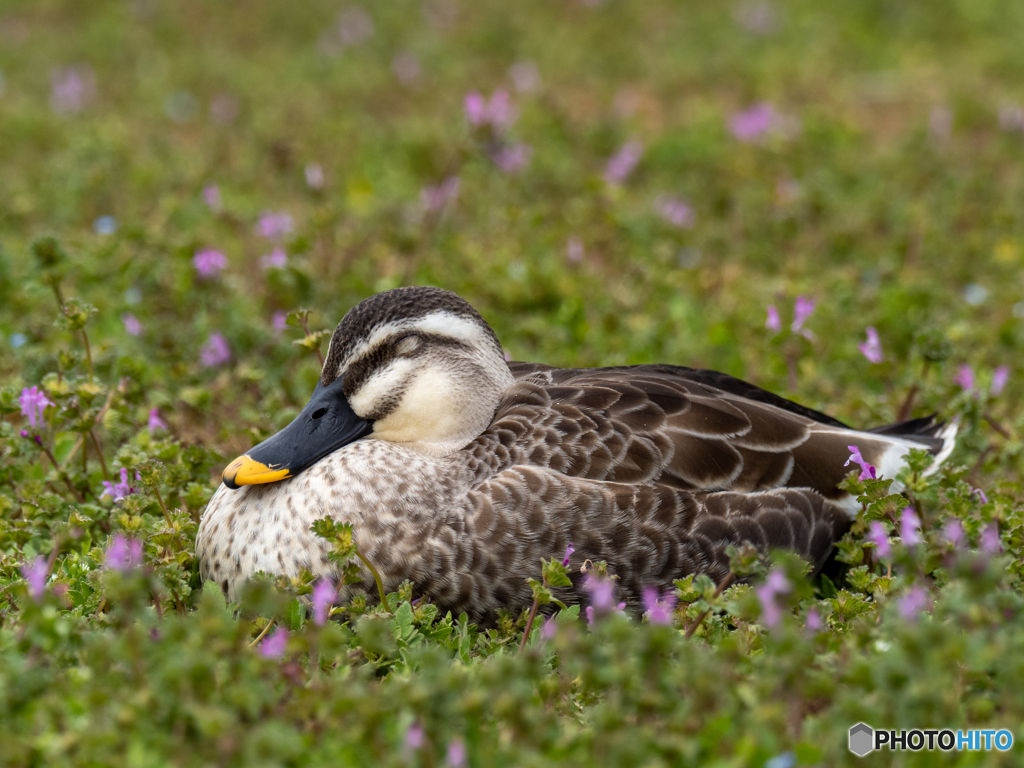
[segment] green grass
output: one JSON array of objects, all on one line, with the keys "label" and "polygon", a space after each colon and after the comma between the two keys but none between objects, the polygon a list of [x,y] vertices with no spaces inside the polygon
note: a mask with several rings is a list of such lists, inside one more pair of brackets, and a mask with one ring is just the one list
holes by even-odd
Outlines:
[{"label": "green grass", "polygon": [[[6,2],[0,14],[0,542],[0,760],[19,765],[365,764],[441,766],[452,740],[462,739],[472,765],[756,765],[789,752],[800,765],[853,763],[844,734],[859,719],[884,727],[1008,727],[1022,740],[1022,414],[1024,330],[1024,128],[1012,116],[1024,101],[1024,4],[991,0],[729,3],[610,0],[590,7],[576,0],[403,0],[363,5],[373,33],[345,47],[337,28],[343,11],[351,34],[354,3],[72,2]],[[484,314],[513,358],[570,366],[663,362],[724,370],[862,427],[895,421],[914,387],[911,414],[962,418],[962,437],[946,473],[917,487],[927,543],[895,555],[894,579],[859,546],[869,521],[891,519],[883,487],[865,489],[865,512],[841,553],[849,572],[791,593],[795,615],[769,631],[752,590],[684,586],[675,629],[609,617],[590,633],[567,614],[554,640],[515,654],[526,617],[509,617],[487,632],[395,597],[393,616],[357,603],[324,629],[308,622],[295,599],[309,584],[259,585],[237,615],[202,590],[192,554],[196,521],[227,460],[287,423],[307,400],[320,369],[299,328],[274,329],[274,313],[310,308],[310,331],[333,328],[350,306],[374,292],[409,283],[457,290]],[[508,90],[519,117],[500,137],[467,125],[465,95]],[[960,517],[976,550],[985,525],[998,523],[1004,555],[949,555],[940,527]],[[729,132],[733,115],[764,101],[783,116],[780,131],[746,144]],[[58,474],[26,430],[16,398],[34,385],[54,399],[39,438],[64,469]],[[259,260],[275,246],[255,230],[262,210],[290,213],[286,269],[264,270]],[[143,538],[147,568],[123,576],[100,567],[112,535]],[[293,631],[286,660],[263,658],[246,646],[274,616]],[[70,66],[94,86],[76,111],[55,111],[53,79]],[[906,764],[1013,764],[1017,746],[1008,754],[906,754]],[[631,139],[644,144],[642,159],[621,185],[604,181],[607,160]],[[41,604],[26,594],[20,565],[53,555],[53,579]],[[98,494],[121,467],[146,470],[140,491],[116,505]],[[934,612],[909,623],[896,605],[912,584],[927,584]],[[506,174],[490,159],[497,140],[532,147],[522,171]],[[423,211],[421,189],[458,176],[459,194],[439,212]],[[87,320],[92,382],[81,331],[59,308],[57,295],[96,307]],[[217,278],[201,280],[191,260],[202,247],[224,252],[229,265]],[[695,213],[692,227],[676,227],[657,212],[662,195],[686,200]],[[199,351],[215,331],[228,341],[231,363],[204,368]],[[798,294],[816,299],[807,338],[787,330]],[[857,350],[868,325],[878,329],[886,361],[873,365]],[[540,75],[535,89],[519,92],[510,69],[529,61]],[[811,605],[827,617],[825,631],[812,638],[802,628]],[[419,76],[401,83],[392,63],[412,54]],[[414,720],[427,734],[419,750],[402,745]],[[784,331],[766,330],[766,306],[780,308]],[[968,364],[978,385],[967,394],[954,378]],[[707,606],[716,608],[689,640],[682,633]],[[170,428],[152,435],[145,425],[153,407]],[[1009,367],[1006,389],[989,392],[997,367]],[[61,253],[48,260],[39,238],[53,235]],[[308,165],[322,167],[323,188],[307,185]],[[202,198],[212,183],[224,201],[215,211]],[[121,319],[130,311],[145,329],[130,336]],[[102,216],[114,216],[116,232],[96,234]],[[582,260],[568,259],[570,239],[582,244]]]}]

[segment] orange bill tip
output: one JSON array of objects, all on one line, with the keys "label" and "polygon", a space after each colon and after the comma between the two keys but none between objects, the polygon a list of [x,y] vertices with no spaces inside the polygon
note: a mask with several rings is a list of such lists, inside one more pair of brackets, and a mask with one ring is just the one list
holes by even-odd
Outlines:
[{"label": "orange bill tip", "polygon": [[237,488],[243,485],[250,485],[271,483],[291,477],[290,470],[283,468],[275,469],[252,459],[247,454],[237,458],[226,467],[222,476],[223,482],[230,488]]}]

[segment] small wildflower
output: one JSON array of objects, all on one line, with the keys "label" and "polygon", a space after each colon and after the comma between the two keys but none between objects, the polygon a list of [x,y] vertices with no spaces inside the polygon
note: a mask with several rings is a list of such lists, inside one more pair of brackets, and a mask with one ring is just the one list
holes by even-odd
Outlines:
[{"label": "small wildflower", "polygon": [[366,11],[358,6],[352,6],[342,11],[338,17],[338,25],[337,29],[339,38],[343,47],[354,45],[372,37],[374,30],[374,25],[372,19]]},{"label": "small wildflower", "polygon": [[416,81],[420,76],[421,71],[419,59],[412,52],[403,52],[396,55],[392,61],[392,69],[400,83],[404,85],[410,85]]},{"label": "small wildflower", "polygon": [[168,425],[161,419],[158,408],[151,408],[148,418],[148,428],[151,434],[159,430],[168,430]]},{"label": "small wildflower", "polygon": [[541,85],[541,79],[537,66],[531,61],[521,61],[512,65],[509,70],[509,74],[516,90],[521,93],[526,93],[535,91],[539,89]]},{"label": "small wildflower", "polygon": [[965,540],[965,533],[961,521],[956,518],[952,518],[945,523],[943,530],[943,537],[955,548],[959,548]]},{"label": "small wildflower", "polygon": [[811,608],[806,612],[805,622],[805,626],[808,631],[815,633],[821,631],[824,627],[824,623],[819,612],[816,608]]},{"label": "small wildflower", "polygon": [[871,363],[876,364],[883,362],[884,358],[879,336],[876,329],[872,326],[867,326],[866,331],[867,341],[858,344],[858,348],[861,352]]},{"label": "small wildflower", "polygon": [[509,146],[502,147],[496,151],[491,155],[492,159],[499,168],[506,173],[513,174],[518,172],[527,165],[532,155],[532,147],[524,143],[516,143]]},{"label": "small wildflower", "polygon": [[791,330],[795,333],[799,333],[810,339],[814,339],[814,334],[807,329],[803,328],[804,324],[813,312],[816,305],[816,300],[801,295],[796,298],[794,309],[794,319],[791,325]]},{"label": "small wildflower", "polygon": [[203,188],[202,193],[203,200],[212,212],[219,212],[222,208],[222,201],[220,189],[216,184],[208,184]]},{"label": "small wildflower", "polygon": [[325,182],[325,178],[322,166],[318,163],[310,163],[305,166],[304,173],[306,183],[309,188],[313,190],[319,190],[323,188]]},{"label": "small wildflower", "polygon": [[914,621],[923,609],[928,607],[930,601],[927,590],[919,585],[915,585],[908,590],[897,602],[898,609],[902,617],[909,621]]},{"label": "small wildflower", "polygon": [[266,658],[280,658],[285,652],[289,634],[285,628],[279,627],[273,633],[266,637],[260,646],[260,654]]},{"label": "small wildflower", "polygon": [[613,580],[602,578],[588,573],[585,583],[585,588],[590,594],[590,598],[591,604],[595,609],[604,611],[611,610],[614,604],[615,588]]},{"label": "small wildflower", "polygon": [[261,257],[261,266],[264,270],[273,268],[282,269],[287,266],[287,253],[280,247],[275,247],[272,252]]},{"label": "small wildflower", "polygon": [[1001,394],[1007,383],[1009,378],[1009,369],[1007,365],[1001,365],[994,370],[992,381],[990,394],[994,396]]},{"label": "small wildflower", "polygon": [[128,478],[128,470],[122,467],[120,471],[120,482],[116,483],[112,481],[101,481],[104,488],[101,498],[108,495],[116,502],[136,492],[136,488],[129,485]]},{"label": "small wildflower", "polygon": [[876,553],[881,558],[890,558],[892,551],[887,531],[884,525],[878,521],[871,521],[869,528],[869,532],[866,538],[868,542],[874,544]]},{"label": "small wildflower", "polygon": [[477,92],[471,92],[466,95],[464,102],[465,111],[468,122],[475,127],[483,128],[489,126],[497,131],[507,128],[517,119],[518,115],[510,100],[509,95],[504,89],[498,89],[492,95],[490,101]]},{"label": "small wildflower", "polygon": [[230,348],[226,339],[220,332],[216,331],[211,333],[208,339],[200,348],[200,358],[201,364],[205,367],[216,367],[225,363],[231,359],[231,353]]},{"label": "small wildflower", "polygon": [[95,76],[93,70],[87,66],[73,66],[69,67],[52,69],[50,74],[51,86],[50,104],[53,111],[62,114],[76,113],[85,108],[92,99],[95,92]]},{"label": "small wildflower", "polygon": [[35,559],[32,564],[25,563],[21,567],[21,572],[27,583],[30,595],[35,602],[40,602],[45,594],[46,583],[48,576],[48,566],[46,558],[40,556]]},{"label": "small wildflower", "polygon": [[280,240],[286,235],[290,234],[293,230],[293,219],[291,215],[283,212],[265,211],[261,213],[256,226],[256,230],[259,235],[271,240]]},{"label": "small wildflower", "polygon": [[660,598],[656,586],[647,586],[642,591],[642,599],[648,619],[652,624],[667,625],[672,625],[672,613],[678,598],[673,591],[668,591]]},{"label": "small wildflower", "polygon": [[572,542],[569,542],[565,551],[565,554],[562,563],[563,567],[569,567],[571,555],[575,552],[575,549]]},{"label": "small wildflower", "polygon": [[900,524],[900,538],[905,546],[915,546],[923,542],[920,532],[921,530],[921,523],[920,519],[914,511],[913,508],[909,506],[903,509]]},{"label": "small wildflower", "polygon": [[662,195],[655,199],[655,207],[660,216],[667,222],[679,228],[690,228],[694,225],[695,216],[692,207],[684,201],[675,197]]},{"label": "small wildflower", "polygon": [[781,319],[777,307],[774,305],[768,305],[767,310],[767,318],[765,324],[765,328],[777,334],[782,328]]},{"label": "small wildflower", "polygon": [[276,332],[283,332],[287,327],[287,319],[288,313],[282,310],[279,310],[274,313],[272,320],[272,326]]},{"label": "small wildflower", "polygon": [[227,260],[225,255],[220,251],[210,248],[197,250],[193,258],[193,264],[202,279],[216,278],[227,266]]},{"label": "small wildflower", "polygon": [[980,544],[982,552],[990,555],[1000,553],[1002,549],[997,523],[991,523],[984,528],[981,535]]},{"label": "small wildflower", "polygon": [[430,212],[439,211],[449,202],[457,198],[460,186],[460,179],[456,176],[449,176],[436,186],[426,186],[421,189],[420,197],[423,209]]},{"label": "small wildflower", "polygon": [[843,466],[848,466],[852,463],[859,465],[862,469],[859,478],[862,481],[869,479],[877,479],[876,468],[865,461],[858,446],[849,444],[848,449],[851,453],[850,457]]},{"label": "small wildflower", "polygon": [[330,579],[322,578],[314,588],[311,599],[313,607],[314,621],[317,625],[322,626],[326,623],[331,606],[335,603],[336,591]]},{"label": "small wildflower", "polygon": [[982,504],[987,504],[988,502],[987,496],[982,489],[973,489],[971,494],[977,495],[981,501]]},{"label": "small wildflower", "polygon": [[760,103],[748,109],[735,114],[730,121],[730,130],[736,139],[745,143],[752,143],[760,140],[777,127],[779,117],[773,106],[767,103]]},{"label": "small wildflower", "polygon": [[761,603],[764,623],[770,628],[776,627],[782,615],[782,608],[776,601],[777,596],[788,593],[791,589],[791,585],[782,571],[772,570],[768,575],[763,584],[756,589],[757,594]]},{"label": "small wildflower", "polygon": [[56,405],[46,397],[45,393],[40,390],[36,385],[30,388],[23,388],[22,392],[18,400],[22,415],[28,419],[29,425],[33,428],[38,427],[42,422],[45,408]]},{"label": "small wildflower", "polygon": [[958,367],[957,375],[954,378],[954,383],[961,387],[964,392],[970,392],[974,389],[975,383],[975,378],[973,370],[970,365],[963,364]]},{"label": "small wildflower", "polygon": [[425,735],[423,727],[417,722],[413,722],[407,729],[405,737],[405,745],[407,749],[416,750],[423,746]]},{"label": "small wildflower", "polygon": [[579,263],[583,260],[585,253],[583,244],[580,238],[574,236],[569,238],[567,242],[567,258],[569,262],[574,264]]},{"label": "small wildflower", "polygon": [[117,533],[112,539],[106,551],[104,563],[106,568],[124,573],[141,565],[143,561],[143,542],[137,539],[129,538]]},{"label": "small wildflower", "polygon": [[605,181],[609,184],[615,185],[622,184],[633,171],[639,162],[643,154],[644,148],[642,143],[636,140],[630,140],[619,149],[608,161],[604,174]]},{"label": "small wildflower", "polygon": [[551,617],[547,617],[541,628],[541,638],[548,641],[553,640],[557,633],[557,621]]},{"label": "small wildflower", "polygon": [[466,750],[464,744],[461,739],[455,738],[449,744],[446,753],[448,763],[454,768],[463,768],[466,764]]},{"label": "small wildflower", "polygon": [[126,332],[130,335],[134,336],[138,336],[142,334],[144,330],[144,327],[137,317],[133,313],[125,312],[120,316]]}]

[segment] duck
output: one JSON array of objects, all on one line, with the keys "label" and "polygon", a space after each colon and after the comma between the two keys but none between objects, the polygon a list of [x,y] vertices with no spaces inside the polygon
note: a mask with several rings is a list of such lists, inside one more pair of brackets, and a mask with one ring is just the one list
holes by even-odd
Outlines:
[{"label": "duck", "polygon": [[[540,573],[541,560],[568,555],[571,586],[556,591],[568,605],[586,603],[584,564],[604,561],[622,600],[636,607],[645,588],[671,589],[675,580],[702,573],[719,583],[729,574],[728,546],[750,543],[762,554],[778,547],[798,553],[819,571],[856,516],[858,501],[837,485],[849,475],[852,449],[883,478],[896,478],[913,448],[929,451],[934,472],[955,446],[956,423],[940,423],[934,416],[863,430],[721,372],[664,364],[569,369],[507,360],[498,337],[478,311],[458,294],[434,287],[403,287],[372,295],[347,311],[331,337],[319,380],[308,403],[287,427],[231,462],[202,516],[195,549],[202,579],[217,582],[229,599],[238,599],[246,582],[257,573],[338,579],[328,542],[310,530],[321,517],[349,523],[360,554],[372,564],[389,593],[408,581],[417,597],[478,622],[494,621],[501,611],[521,612],[533,603],[527,579]],[[370,571],[364,568],[361,581],[344,587],[339,598],[377,591]]]}]

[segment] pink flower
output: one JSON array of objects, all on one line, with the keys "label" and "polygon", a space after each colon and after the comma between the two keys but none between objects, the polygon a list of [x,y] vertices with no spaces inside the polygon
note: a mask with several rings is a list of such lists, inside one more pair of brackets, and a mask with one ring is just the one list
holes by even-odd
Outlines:
[{"label": "pink flower", "polygon": [[159,430],[169,430],[167,425],[160,417],[158,408],[152,408],[149,414],[148,421],[148,428],[151,433],[153,433]]},{"label": "pink flower", "polygon": [[539,89],[541,84],[540,74],[536,65],[531,61],[521,61],[512,65],[509,70],[509,74],[517,91],[521,93],[526,93],[535,91]]},{"label": "pink flower", "polygon": [[858,348],[861,352],[871,363],[876,364],[883,362],[884,356],[877,331],[873,326],[868,326],[866,330],[867,341],[858,344]]},{"label": "pink flower", "polygon": [[485,97],[476,92],[470,92],[465,96],[464,105],[467,119],[471,126],[482,128],[490,126],[496,131],[500,131],[510,126],[517,119],[518,115],[510,100],[509,95],[504,89],[498,89],[493,93],[489,102]]},{"label": "pink flower", "polygon": [[126,332],[130,335],[135,336],[139,336],[144,331],[144,327],[135,315],[129,312],[125,312],[120,316]]},{"label": "pink flower", "polygon": [[336,590],[330,579],[322,578],[314,588],[311,599],[313,607],[314,621],[317,625],[322,626],[326,623],[331,606],[333,606],[336,596]]},{"label": "pink flower", "polygon": [[876,468],[872,465],[868,464],[863,458],[858,446],[854,445],[850,445],[847,449],[851,451],[851,456],[843,466],[848,466],[852,463],[859,465],[862,469],[859,478],[862,481],[869,479],[876,479]]},{"label": "pink flower", "polygon": [[975,380],[974,373],[971,367],[965,363],[959,366],[957,375],[954,378],[954,383],[960,386],[963,391],[968,392],[973,391],[975,384]]},{"label": "pink flower", "polygon": [[513,174],[519,172],[529,161],[532,155],[532,147],[524,143],[516,143],[508,146],[504,146],[492,153],[491,158],[499,168],[506,173]]},{"label": "pink flower", "polygon": [[212,212],[217,213],[222,209],[222,201],[220,189],[216,184],[208,184],[203,188],[202,193],[203,200]]},{"label": "pink flower", "polygon": [[921,529],[921,522],[919,518],[912,508],[908,506],[902,512],[900,528],[900,537],[906,547],[914,546],[920,544],[923,540],[920,533]]},{"label": "pink flower", "polygon": [[1007,383],[1009,378],[1009,369],[1007,365],[1002,365],[994,370],[991,387],[990,394],[994,396],[1000,395]]},{"label": "pink flower", "polygon": [[766,625],[770,628],[775,627],[781,618],[783,608],[776,601],[777,596],[788,593],[791,589],[789,581],[781,571],[773,569],[768,575],[763,584],[756,589],[762,608],[762,617]]},{"label": "pink flower", "polygon": [[45,408],[56,405],[36,386],[29,388],[23,388],[22,392],[18,400],[22,415],[27,418],[30,426],[34,429],[42,423]]},{"label": "pink flower", "polygon": [[987,496],[982,489],[973,489],[971,494],[977,495],[981,501],[982,504],[987,504],[988,502]]},{"label": "pink flower", "polygon": [[903,618],[909,621],[914,621],[922,610],[928,607],[930,600],[927,590],[923,587],[916,585],[908,590],[897,602],[898,609]]},{"label": "pink flower", "polygon": [[422,188],[420,194],[422,207],[425,211],[432,212],[439,211],[444,208],[447,202],[455,200],[458,196],[460,185],[460,179],[456,176],[449,176],[436,186],[426,186]]},{"label": "pink flower", "polygon": [[615,185],[623,183],[636,167],[643,155],[644,147],[642,143],[636,140],[630,140],[619,149],[608,161],[604,174],[604,178],[607,183]]},{"label": "pink flower", "polygon": [[571,555],[575,552],[575,549],[572,542],[569,542],[566,549],[564,557],[562,563],[563,567],[568,567],[570,562]]},{"label": "pink flower", "polygon": [[413,722],[406,731],[405,740],[405,745],[407,749],[413,750],[417,750],[423,745],[425,735],[423,727],[417,722]]},{"label": "pink flower", "polygon": [[272,320],[272,326],[275,331],[282,332],[287,328],[287,319],[288,313],[282,310],[279,310],[274,313]]},{"label": "pink flower", "polygon": [[642,591],[642,599],[648,619],[651,623],[661,625],[672,625],[672,613],[678,598],[673,591],[669,590],[659,599],[658,589],[654,586],[647,586]]},{"label": "pink flower", "polygon": [[131,494],[136,493],[136,489],[129,484],[128,479],[128,470],[122,467],[120,471],[120,482],[116,483],[109,481],[102,481],[104,490],[100,498],[109,495],[115,503]]},{"label": "pink flower", "polygon": [[325,178],[322,166],[318,163],[310,163],[305,166],[304,173],[306,183],[309,188],[313,190],[319,190],[323,188],[325,182]]},{"label": "pink flower", "polygon": [[279,246],[274,248],[272,252],[261,257],[261,265],[264,270],[273,268],[282,269],[287,266],[287,253]]},{"label": "pink flower", "polygon": [[815,300],[802,295],[796,298],[794,309],[794,319],[791,325],[791,330],[795,333],[800,333],[809,339],[813,339],[813,333],[802,327],[812,313],[816,305]]},{"label": "pink flower", "polygon": [[655,208],[665,221],[679,228],[690,228],[694,225],[695,216],[692,207],[684,201],[676,197],[661,195],[655,199]]},{"label": "pink flower", "polygon": [[419,78],[421,69],[418,57],[414,54],[410,52],[403,52],[396,55],[392,61],[392,69],[400,83],[404,85],[410,85]]},{"label": "pink flower", "polygon": [[824,627],[824,623],[817,609],[815,608],[811,608],[806,612],[805,622],[805,626],[808,631],[814,633],[821,631]]},{"label": "pink flower", "polygon": [[567,258],[570,263],[578,263],[582,261],[585,254],[583,244],[579,237],[570,237],[567,242]]},{"label": "pink flower", "polygon": [[116,570],[124,573],[141,565],[143,561],[143,542],[137,539],[127,538],[121,534],[117,534],[112,539],[105,553],[105,567],[112,570]]},{"label": "pink flower", "polygon": [[982,552],[990,555],[1000,553],[1002,549],[997,523],[991,523],[985,527],[982,533],[980,543]]},{"label": "pink flower", "polygon": [[946,540],[953,545],[954,548],[959,548],[965,539],[965,533],[961,521],[956,518],[952,518],[945,523],[943,530],[943,535]]},{"label": "pink flower", "polygon": [[465,747],[461,739],[455,738],[449,744],[446,753],[447,762],[454,768],[463,768],[466,764],[466,759],[467,755]]},{"label": "pink flower", "polygon": [[735,138],[742,142],[749,143],[759,141],[777,127],[779,117],[772,105],[762,102],[746,110],[735,114],[730,121],[730,129]]},{"label": "pink flower", "polygon": [[879,558],[890,558],[892,551],[887,531],[884,525],[878,521],[871,521],[869,528],[869,532],[865,540],[875,545],[875,550]]},{"label": "pink flower", "polygon": [[266,637],[260,646],[260,654],[266,658],[279,658],[285,653],[289,634],[285,628],[279,627],[273,633]]},{"label": "pink flower", "polygon": [[216,331],[210,334],[208,340],[200,347],[200,356],[201,364],[205,367],[215,367],[223,364],[227,362],[231,359],[231,353],[230,348],[226,339],[220,332]]},{"label": "pink flower", "polygon": [[53,111],[62,114],[76,113],[85,108],[92,99],[95,92],[95,76],[93,70],[87,66],[73,66],[62,68],[56,68],[50,71],[51,91],[50,104]]},{"label": "pink flower", "polygon": [[541,628],[541,635],[542,639],[550,641],[557,635],[557,621],[551,617],[547,617]]},{"label": "pink flower", "polygon": [[256,230],[259,235],[271,240],[280,240],[286,235],[291,233],[293,229],[293,220],[291,215],[283,212],[263,211],[260,216],[257,223]]},{"label": "pink flower", "polygon": [[781,329],[782,326],[780,316],[778,310],[775,305],[768,305],[767,310],[767,318],[765,324],[765,328],[777,334]]},{"label": "pink flower", "polygon": [[604,611],[611,610],[615,603],[615,589],[613,580],[599,577],[599,576],[588,574],[585,580],[584,588],[590,593],[590,598],[591,604],[595,609]]},{"label": "pink flower", "polygon": [[193,260],[193,264],[200,276],[205,279],[217,277],[227,266],[227,260],[224,254],[216,249],[206,248],[197,251],[194,256]]},{"label": "pink flower", "polygon": [[41,601],[45,593],[47,579],[49,574],[48,564],[46,558],[40,556],[35,559],[32,564],[25,563],[21,567],[21,572],[27,583],[30,596],[37,603]]}]

